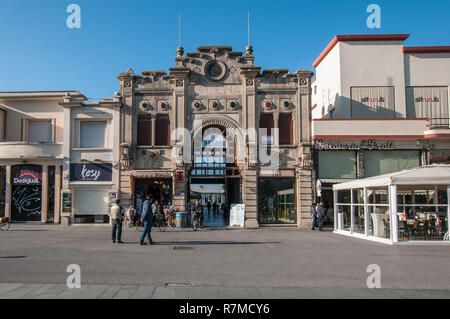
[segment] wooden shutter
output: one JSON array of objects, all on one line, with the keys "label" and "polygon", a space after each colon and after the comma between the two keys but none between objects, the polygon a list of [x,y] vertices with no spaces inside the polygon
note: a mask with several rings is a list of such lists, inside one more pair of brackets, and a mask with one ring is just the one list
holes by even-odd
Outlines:
[{"label": "wooden shutter", "polygon": [[152,126],[151,117],[146,116],[142,116],[138,118],[137,139],[137,145],[143,146],[147,146],[153,144],[151,143],[152,137]]},{"label": "wooden shutter", "polygon": [[290,114],[285,114],[281,113],[279,117],[279,144],[282,145],[292,145],[293,143],[293,130],[292,115]]},{"label": "wooden shutter", "polygon": [[158,146],[166,146],[170,145],[170,124],[169,117],[165,115],[160,115],[156,117],[155,130],[155,145]]}]

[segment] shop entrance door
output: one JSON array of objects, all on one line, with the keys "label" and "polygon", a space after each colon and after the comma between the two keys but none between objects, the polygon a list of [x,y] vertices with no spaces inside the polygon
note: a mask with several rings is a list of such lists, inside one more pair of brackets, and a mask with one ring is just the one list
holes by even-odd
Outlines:
[{"label": "shop entrance door", "polygon": [[142,206],[145,199],[148,194],[153,200],[158,200],[160,207],[161,213],[166,205],[172,204],[172,179],[170,178],[168,179],[139,179],[135,181],[134,200],[135,207],[139,214],[142,212]]},{"label": "shop entrance door", "polygon": [[41,186],[33,185],[16,185],[12,187],[12,211],[11,209],[12,217],[11,215],[12,221],[41,221],[41,206],[42,190]]}]

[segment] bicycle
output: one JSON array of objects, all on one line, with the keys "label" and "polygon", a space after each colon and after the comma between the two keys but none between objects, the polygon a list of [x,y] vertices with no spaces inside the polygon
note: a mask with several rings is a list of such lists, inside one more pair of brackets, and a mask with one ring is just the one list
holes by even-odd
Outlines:
[{"label": "bicycle", "polygon": [[[165,218],[163,214],[157,214],[159,215],[154,215],[152,222],[152,227],[158,227],[161,233],[166,231],[167,224],[166,226]],[[143,232],[144,226],[144,224],[140,219],[136,222],[136,226],[135,227],[138,232]]]},{"label": "bicycle", "polygon": [[10,224],[10,219],[7,217],[2,217],[4,218],[0,218],[0,231],[5,231],[9,230],[10,226],[11,222]]}]

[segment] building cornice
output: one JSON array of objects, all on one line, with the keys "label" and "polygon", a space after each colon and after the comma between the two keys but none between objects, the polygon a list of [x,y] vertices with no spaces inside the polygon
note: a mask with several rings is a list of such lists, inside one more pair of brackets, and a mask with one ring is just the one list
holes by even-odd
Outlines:
[{"label": "building cornice", "polygon": [[325,58],[329,53],[336,45],[337,43],[342,42],[358,42],[381,41],[404,41],[409,38],[409,34],[375,34],[371,35],[336,35],[324,50],[314,62],[312,66],[317,67]]},{"label": "building cornice", "polygon": [[446,53],[450,53],[450,46],[420,46],[416,47],[403,47],[402,50],[404,54],[433,54]]}]

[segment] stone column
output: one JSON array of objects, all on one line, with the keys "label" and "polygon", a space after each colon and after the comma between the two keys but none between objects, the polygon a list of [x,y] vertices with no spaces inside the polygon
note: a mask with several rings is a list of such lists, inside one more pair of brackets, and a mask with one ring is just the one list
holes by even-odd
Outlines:
[{"label": "stone column", "polygon": [[6,175],[5,194],[5,217],[11,218],[11,210],[12,200],[11,195],[12,191],[11,180],[11,165],[7,165],[9,166],[6,166]]},{"label": "stone column", "polygon": [[152,128],[151,126],[152,132],[151,140],[152,146],[156,146],[155,145],[156,126],[155,128],[156,120],[156,116],[157,115],[153,114],[151,116],[151,122]]},{"label": "stone column", "polygon": [[60,218],[61,210],[61,166],[56,164],[55,169],[55,184],[54,213],[54,222],[55,224],[59,224],[61,220]]},{"label": "stone column", "polygon": [[48,165],[43,165],[42,168],[42,182],[41,203],[41,220],[42,224],[47,222],[48,208]]}]

